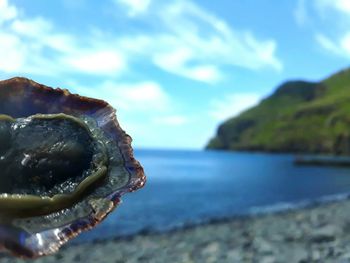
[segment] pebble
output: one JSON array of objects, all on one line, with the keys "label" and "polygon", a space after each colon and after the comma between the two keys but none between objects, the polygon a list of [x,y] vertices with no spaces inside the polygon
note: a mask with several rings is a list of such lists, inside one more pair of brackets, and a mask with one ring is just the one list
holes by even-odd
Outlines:
[{"label": "pebble", "polygon": [[327,225],[320,228],[315,229],[311,234],[311,241],[314,242],[318,243],[323,242],[327,242],[334,241],[339,231],[337,227],[333,225]]}]

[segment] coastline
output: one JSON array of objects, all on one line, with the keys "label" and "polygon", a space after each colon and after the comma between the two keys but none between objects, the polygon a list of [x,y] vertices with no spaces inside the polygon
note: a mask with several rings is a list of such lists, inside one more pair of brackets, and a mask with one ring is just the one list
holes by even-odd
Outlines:
[{"label": "coastline", "polygon": [[115,262],[239,262],[300,262],[350,262],[350,199],[345,199],[297,209],[238,218],[219,220],[196,226],[191,226],[163,233],[144,233],[133,236],[108,240],[102,240],[84,244],[68,244],[58,253],[52,256],[27,261],[4,256],[0,256],[0,263],[11,262],[104,262],[108,263]]}]

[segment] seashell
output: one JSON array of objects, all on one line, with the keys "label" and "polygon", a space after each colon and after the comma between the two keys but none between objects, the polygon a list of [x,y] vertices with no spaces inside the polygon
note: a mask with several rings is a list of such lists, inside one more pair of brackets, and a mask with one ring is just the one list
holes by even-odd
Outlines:
[{"label": "seashell", "polygon": [[84,97],[70,93],[64,89],[54,89],[24,78],[14,78],[0,82],[0,250],[6,250],[18,257],[33,258],[54,253],[66,242],[80,233],[97,225],[118,205],[123,194],[137,190],[145,184],[145,175],[139,162],[134,159],[131,144],[131,139],[120,127],[117,121],[114,109],[105,101]]}]

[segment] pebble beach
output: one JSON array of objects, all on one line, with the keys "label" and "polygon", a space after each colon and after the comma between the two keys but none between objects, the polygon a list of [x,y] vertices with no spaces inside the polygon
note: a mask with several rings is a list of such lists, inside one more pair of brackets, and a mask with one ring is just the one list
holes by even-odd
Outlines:
[{"label": "pebble beach", "polygon": [[165,233],[151,234],[141,234],[126,238],[109,240],[101,240],[84,244],[69,244],[62,248],[60,252],[54,255],[33,260],[16,259],[1,253],[0,263],[31,262],[39,263],[50,262],[81,262],[124,263],[149,262],[153,263],[174,262],[260,262],[264,263],[283,262],[293,263],[312,262],[337,262],[341,263],[350,262],[350,200],[344,200],[316,206],[271,214],[259,215],[243,218],[239,218],[190,227]]}]

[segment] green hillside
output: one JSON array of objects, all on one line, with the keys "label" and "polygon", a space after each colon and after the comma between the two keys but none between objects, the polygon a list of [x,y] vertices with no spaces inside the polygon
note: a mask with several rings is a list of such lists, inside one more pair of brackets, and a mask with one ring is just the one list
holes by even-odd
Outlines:
[{"label": "green hillside", "polygon": [[279,152],[326,153],[350,155],[350,68],[335,74],[321,82],[317,83],[302,81],[290,81],[283,84],[270,96],[260,102],[260,104],[225,122],[219,126],[216,136],[207,145],[207,149],[242,150],[253,150]]}]

